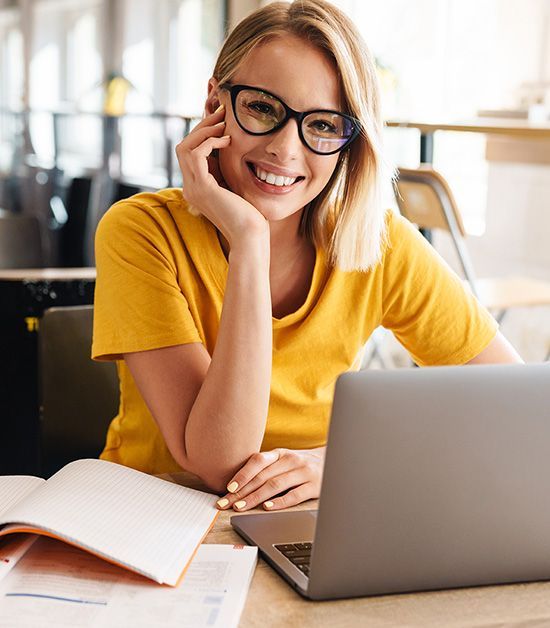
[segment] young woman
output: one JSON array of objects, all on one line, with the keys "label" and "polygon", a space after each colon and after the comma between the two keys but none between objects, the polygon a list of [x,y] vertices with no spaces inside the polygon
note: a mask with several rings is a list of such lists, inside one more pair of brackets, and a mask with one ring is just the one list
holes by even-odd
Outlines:
[{"label": "young woman", "polygon": [[114,205],[101,220],[96,239],[97,278],[93,358],[117,360],[121,385],[120,411],[110,426],[103,458],[152,473],[189,469],[220,494],[219,507],[243,511],[259,505],[275,511],[319,495],[331,401],[336,378],[341,372],[358,367],[357,354],[378,324],[391,329],[419,365],[520,361],[519,356],[497,330],[497,325],[411,225],[380,206],[378,190],[383,175],[378,94],[373,61],[351,21],[325,0],[303,0],[270,4],[249,16],[233,31],[222,48],[208,88],[204,118],[177,147],[184,187],[135,196]]}]

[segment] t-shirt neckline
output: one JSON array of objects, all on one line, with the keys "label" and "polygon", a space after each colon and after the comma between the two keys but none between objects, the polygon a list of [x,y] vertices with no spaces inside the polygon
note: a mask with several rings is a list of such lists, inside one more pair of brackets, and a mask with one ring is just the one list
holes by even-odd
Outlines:
[{"label": "t-shirt neckline", "polygon": [[[207,263],[222,294],[224,294],[229,264],[224,252],[216,227],[206,218],[201,217],[208,233],[208,237],[212,242],[212,246],[208,248],[215,254],[207,256]],[[308,312],[315,297],[320,282],[324,256],[322,251],[315,245],[315,262],[310,286],[306,298],[299,308],[292,312],[280,318],[272,317],[273,329],[277,328],[289,326],[302,318]]]}]

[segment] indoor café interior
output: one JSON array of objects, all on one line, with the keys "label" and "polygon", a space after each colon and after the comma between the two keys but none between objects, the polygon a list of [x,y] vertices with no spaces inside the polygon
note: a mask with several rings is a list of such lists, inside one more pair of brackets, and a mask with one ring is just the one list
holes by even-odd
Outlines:
[{"label": "indoor caf\u00e9 interior", "polygon": [[0,626],[240,626],[443,627],[550,626],[550,139],[550,0],[0,0]]}]

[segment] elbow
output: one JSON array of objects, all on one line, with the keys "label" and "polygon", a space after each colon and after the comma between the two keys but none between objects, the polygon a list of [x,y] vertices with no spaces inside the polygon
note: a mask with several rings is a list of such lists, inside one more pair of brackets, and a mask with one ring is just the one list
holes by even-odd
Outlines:
[{"label": "elbow", "polygon": [[217,494],[220,495],[227,493],[227,484],[229,481],[229,479],[226,480],[221,478],[218,476],[206,476],[202,475],[199,476],[206,486],[208,490]]},{"label": "elbow", "polygon": [[230,471],[226,473],[222,473],[220,469],[212,469],[204,470],[197,471],[197,475],[205,485],[208,490],[220,495],[227,493],[227,486],[237,469]]},{"label": "elbow", "polygon": [[220,452],[206,451],[203,445],[198,447],[186,447],[186,460],[187,466],[184,467],[199,477],[209,490],[219,494],[223,494],[227,493],[227,486],[234,476],[259,449],[248,449],[237,451],[228,451]]},{"label": "elbow", "polygon": [[205,464],[200,464],[186,457],[185,458],[173,456],[176,462],[183,470],[196,476],[204,485],[204,490],[224,495],[227,491],[226,487],[231,478],[232,474],[222,475],[217,468],[205,468]]},{"label": "elbow", "polygon": [[235,465],[229,464],[225,465],[219,464],[206,466],[203,461],[201,465],[196,465],[194,473],[199,477],[209,490],[218,494],[226,494],[228,484],[239,470],[242,468],[246,461],[245,460]]}]

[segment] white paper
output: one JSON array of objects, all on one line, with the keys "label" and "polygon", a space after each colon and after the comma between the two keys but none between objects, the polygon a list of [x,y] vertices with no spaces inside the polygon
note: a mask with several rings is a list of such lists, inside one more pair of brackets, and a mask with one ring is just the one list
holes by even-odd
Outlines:
[{"label": "white paper", "polygon": [[120,628],[127,625],[133,628],[228,628],[237,627],[256,562],[258,552],[256,547],[204,544],[200,546],[180,585],[174,588],[157,584],[110,564],[82,551],[52,539],[40,538],[19,562],[15,569],[0,583],[0,628],[64,628],[85,627]]},{"label": "white paper", "polygon": [[191,489],[109,462],[89,459],[70,463],[3,514],[0,518],[0,525],[15,522],[51,532],[99,555],[110,558],[161,583],[176,584],[182,571],[218,513],[214,506],[217,496]]},{"label": "white paper", "polygon": [[44,479],[32,476],[0,476],[0,517],[12,507],[41,485],[45,483]]},{"label": "white paper", "polygon": [[15,534],[0,538],[0,580],[2,580],[15,566],[21,558],[38,537],[37,535],[23,534]]}]

